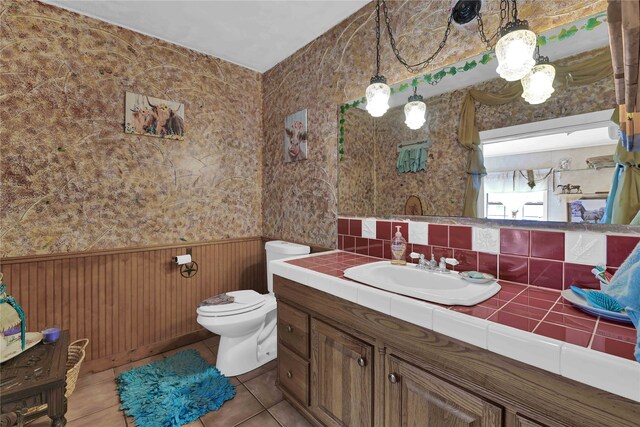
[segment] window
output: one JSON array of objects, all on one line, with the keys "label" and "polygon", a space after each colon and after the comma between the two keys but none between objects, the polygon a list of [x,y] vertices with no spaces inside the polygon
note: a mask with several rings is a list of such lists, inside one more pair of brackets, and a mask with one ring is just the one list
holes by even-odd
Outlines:
[{"label": "window", "polygon": [[493,219],[532,220],[542,221],[546,219],[545,201],[546,197],[546,191],[530,191],[532,192],[486,193],[486,204],[485,206],[486,218]]}]

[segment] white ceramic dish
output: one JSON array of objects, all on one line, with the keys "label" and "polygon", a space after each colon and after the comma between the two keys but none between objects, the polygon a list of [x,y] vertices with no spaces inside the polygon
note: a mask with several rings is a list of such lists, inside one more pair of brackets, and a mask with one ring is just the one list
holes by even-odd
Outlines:
[{"label": "white ceramic dish", "polygon": [[602,310],[591,306],[588,303],[583,297],[576,294],[570,289],[562,291],[561,295],[564,299],[585,312],[592,315],[601,317],[610,320],[627,323],[632,323],[628,315],[624,311],[620,312],[614,312],[606,310]]},{"label": "white ceramic dish", "polygon": [[3,363],[17,356],[23,352],[31,348],[37,344],[42,340],[42,333],[38,332],[27,332],[26,335],[25,345],[25,349],[22,351],[21,344],[21,340],[15,341],[4,348],[2,350],[0,353],[0,363]]},{"label": "white ceramic dish", "polygon": [[486,273],[479,273],[483,275],[483,277],[481,278],[468,277],[470,272],[462,272],[458,274],[461,278],[469,282],[479,284],[483,284],[488,283],[495,280],[495,278],[493,275]]}]

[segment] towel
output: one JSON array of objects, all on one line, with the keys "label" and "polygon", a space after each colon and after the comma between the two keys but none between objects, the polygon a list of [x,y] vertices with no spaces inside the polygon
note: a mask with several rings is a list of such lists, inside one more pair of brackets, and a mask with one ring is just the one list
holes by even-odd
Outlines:
[{"label": "towel", "polygon": [[616,166],[613,155],[608,155],[604,156],[600,156],[588,158],[587,157],[586,161],[588,168],[590,168],[598,170],[604,168],[612,168]]},{"label": "towel", "polygon": [[236,300],[234,297],[224,293],[209,298],[204,300],[198,304],[198,307],[217,305],[224,305],[232,303]]},{"label": "towel", "polygon": [[637,340],[634,355],[637,361],[640,362],[640,242],[625,261],[620,267],[611,280],[610,284],[605,293],[616,299],[621,305],[625,306],[626,311],[637,330]]},{"label": "towel", "polygon": [[403,149],[398,153],[397,168],[397,172],[398,174],[410,172],[417,172],[421,170],[426,170],[427,166],[427,149],[424,147],[417,147],[419,148],[408,149]]}]

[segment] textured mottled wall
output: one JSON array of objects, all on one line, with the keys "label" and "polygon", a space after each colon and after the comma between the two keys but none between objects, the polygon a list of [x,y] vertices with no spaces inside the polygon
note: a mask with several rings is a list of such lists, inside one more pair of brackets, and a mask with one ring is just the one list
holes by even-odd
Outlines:
[{"label": "textured mottled wall", "polygon": [[[456,141],[463,91],[454,91],[426,99],[429,121],[419,130],[410,130],[404,123],[404,106],[399,106],[388,111],[383,117],[369,119],[375,126],[375,143],[370,147],[376,151],[374,156],[363,154],[358,136],[367,132],[367,123],[362,120],[354,120],[353,115],[359,117],[367,111],[360,109],[349,109],[345,114],[345,144],[348,148],[345,157],[351,159],[339,163],[340,215],[367,216],[404,215],[404,206],[408,196],[415,195],[422,200],[424,215],[458,216],[462,214],[465,183],[466,154],[460,145],[451,141]],[[561,81],[556,81],[554,85],[556,90],[548,101],[540,105],[530,105],[521,98],[511,103],[498,106],[477,104],[477,124],[480,130],[494,129],[555,118],[575,115],[612,108],[615,103],[613,79],[607,78],[589,85],[572,87]],[[427,170],[414,173],[396,174],[397,143],[425,139],[433,142],[429,152],[433,157],[429,162]],[[470,88],[498,94],[506,82],[498,78]],[[365,188],[365,182],[375,176],[375,200],[374,207],[362,194],[361,188]],[[592,51],[556,62],[561,65],[567,65],[591,56]],[[356,161],[350,158],[360,156],[372,158],[373,162]],[[348,183],[359,183],[359,186],[344,186]],[[355,206],[360,200],[361,206]],[[347,179],[343,179],[346,171]]]},{"label": "textured mottled wall", "polygon": [[[329,246],[336,246],[337,225],[337,104],[362,96],[373,71],[375,53],[374,6],[369,4],[273,68],[264,75],[264,131],[265,139],[263,189],[263,231],[266,236],[314,243]],[[390,1],[389,5],[399,46],[405,56],[414,59],[423,57],[425,53],[434,51],[442,36],[450,2],[438,0],[424,1]],[[519,2],[520,16],[529,20],[533,30],[541,32],[601,12],[607,7],[604,0],[531,0]],[[309,138],[309,160],[292,164],[284,164],[282,157],[283,121],[287,115],[304,108],[308,108]],[[485,50],[471,25],[466,29],[453,29],[446,47],[432,69],[470,57]],[[385,35],[383,33],[382,72],[392,84],[411,76],[393,57]],[[493,30],[497,24],[498,1],[488,1],[482,14],[487,20],[486,28]]]},{"label": "textured mottled wall", "polygon": [[[0,3],[0,120],[2,204],[0,211],[0,255],[9,256],[172,243],[261,235],[262,127],[262,75],[236,65],[115,26],[36,2],[7,0]],[[186,138],[183,142],[123,134],[125,90],[185,103]]]},{"label": "textured mottled wall", "polygon": [[377,144],[375,137],[374,118],[365,110],[358,108],[348,109],[345,115],[345,140],[349,142],[349,149],[345,154],[339,168],[338,203],[341,215],[364,216],[375,214],[375,195],[376,149]]},{"label": "textured mottled wall", "polygon": [[[404,106],[397,107],[385,114],[376,125],[376,148],[379,152],[376,156],[376,215],[383,216],[404,214],[404,208],[407,198],[412,195],[417,195],[421,200],[424,215],[460,216],[466,176],[466,152],[457,142],[457,114],[460,110],[462,102],[461,92],[451,92],[425,100],[430,117],[422,129],[414,131],[405,126]],[[397,154],[397,145],[403,142],[427,139],[431,141],[427,170],[414,173],[397,174],[396,166]]]}]

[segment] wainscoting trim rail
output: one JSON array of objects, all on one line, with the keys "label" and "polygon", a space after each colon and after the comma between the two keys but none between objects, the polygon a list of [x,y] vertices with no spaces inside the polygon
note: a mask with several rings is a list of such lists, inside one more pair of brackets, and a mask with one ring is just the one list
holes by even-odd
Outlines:
[{"label": "wainscoting trim rail", "polygon": [[51,259],[56,259],[54,260],[83,257],[98,255],[103,255],[122,254],[153,250],[175,249],[204,246],[214,244],[238,242],[247,242],[262,239],[260,236],[250,236],[252,237],[235,238],[216,240],[169,244],[143,246],[122,248],[104,249],[99,249],[87,251],[78,251],[61,253],[45,254],[39,254],[11,257],[0,258],[0,266],[18,263],[45,261]]}]

